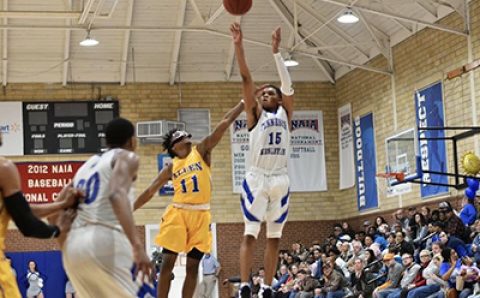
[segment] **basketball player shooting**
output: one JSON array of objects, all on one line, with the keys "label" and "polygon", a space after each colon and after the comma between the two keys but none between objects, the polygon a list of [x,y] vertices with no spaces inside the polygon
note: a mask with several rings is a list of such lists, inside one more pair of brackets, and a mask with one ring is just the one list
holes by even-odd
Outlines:
[{"label": "basketball player shooting", "polygon": [[287,163],[290,139],[291,121],[293,110],[293,95],[294,91],[291,86],[291,79],[279,51],[281,36],[280,27],[272,33],[272,49],[274,58],[281,81],[281,88],[271,85],[264,85],[260,90],[256,90],[246,60],[242,42],[242,33],[239,23],[233,23],[230,28],[233,39],[237,59],[243,84],[243,90],[249,135],[249,155],[247,159],[247,172],[243,185],[241,203],[245,225],[244,237],[240,249],[240,265],[241,277],[240,298],[251,298],[251,290],[248,282],[251,270],[254,246],[260,230],[262,221],[266,221],[267,233],[267,242],[264,257],[265,277],[262,289],[264,298],[273,297],[271,286],[276,268],[278,253],[278,248],[283,228],[288,214],[289,192],[289,179],[287,171]]},{"label": "basketball player shooting", "polygon": [[198,267],[199,263],[205,253],[209,253],[211,249],[211,234],[210,230],[211,216],[210,211],[211,189],[211,175],[210,171],[211,159],[211,152],[220,141],[225,132],[244,109],[243,100],[226,114],[210,135],[205,138],[196,146],[192,146],[191,135],[184,131],[173,130],[164,136],[164,141],[163,145],[173,159],[171,164],[162,169],[154,181],[138,198],[133,208],[138,209],[151,199],[156,192],[172,178],[174,190],[173,203],[167,208],[161,220],[160,231],[156,238],[156,244],[163,247],[163,257],[157,293],[158,298],[168,298],[171,279],[171,275],[178,253],[187,252],[186,276],[182,291],[182,298],[192,298],[197,283]]}]

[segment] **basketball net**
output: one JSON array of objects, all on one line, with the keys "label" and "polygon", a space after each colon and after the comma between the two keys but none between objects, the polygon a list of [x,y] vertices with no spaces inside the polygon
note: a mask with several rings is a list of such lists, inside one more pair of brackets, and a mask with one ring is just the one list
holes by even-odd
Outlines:
[{"label": "basketball net", "polygon": [[380,193],[387,197],[395,195],[393,186],[391,186],[391,182],[398,181],[403,181],[405,177],[404,173],[377,173],[376,176],[376,180],[379,193]]}]

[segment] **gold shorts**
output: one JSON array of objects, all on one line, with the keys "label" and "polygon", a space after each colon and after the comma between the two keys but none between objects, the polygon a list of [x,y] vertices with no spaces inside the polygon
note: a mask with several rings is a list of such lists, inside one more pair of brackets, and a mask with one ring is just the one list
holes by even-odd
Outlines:
[{"label": "gold shorts", "polygon": [[19,292],[16,280],[12,272],[12,269],[9,263],[0,251],[0,297],[5,298],[21,298],[20,292]]},{"label": "gold shorts", "polygon": [[178,253],[183,252],[188,253],[194,248],[195,248],[204,253],[209,253],[211,250],[211,243],[212,239],[210,227],[211,215],[209,210],[194,210],[177,208],[173,206],[169,206],[166,210],[162,218],[160,225],[160,230],[155,240],[156,244],[171,251]]}]

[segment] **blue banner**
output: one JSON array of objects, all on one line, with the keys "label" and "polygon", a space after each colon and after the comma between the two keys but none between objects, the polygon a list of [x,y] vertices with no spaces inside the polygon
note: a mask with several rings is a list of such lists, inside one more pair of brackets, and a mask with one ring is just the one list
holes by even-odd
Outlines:
[{"label": "blue banner", "polygon": [[[445,130],[421,130],[422,127],[444,127],[444,115],[442,89],[442,83],[438,82],[433,85],[417,91],[414,97],[415,99],[416,121],[419,131],[418,135],[419,139],[419,148],[421,159],[421,167],[423,171],[430,171],[447,172],[447,168],[446,161],[447,160],[445,140],[421,140],[421,138],[440,138],[445,137]],[[448,192],[448,187],[424,184],[421,184],[421,197],[425,198]],[[448,183],[448,177],[445,175],[423,173],[422,181],[426,182],[443,183]]]},{"label": "blue banner", "polygon": [[[157,158],[158,164],[158,170],[159,172],[165,167],[169,164],[172,163],[172,158],[167,154],[158,154]],[[174,191],[173,184],[171,180],[169,180],[168,183],[163,186],[159,191],[159,195],[173,195]]]},{"label": "blue banner", "polygon": [[354,122],[354,130],[356,178],[357,198],[358,210],[360,211],[378,207],[378,197],[376,181],[376,157],[374,133],[373,118],[373,114],[370,113],[361,117],[355,117]]}]

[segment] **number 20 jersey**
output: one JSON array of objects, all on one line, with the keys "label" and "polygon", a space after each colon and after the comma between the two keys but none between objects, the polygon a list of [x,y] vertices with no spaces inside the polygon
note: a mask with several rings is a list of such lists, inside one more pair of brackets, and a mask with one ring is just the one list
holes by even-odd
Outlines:
[{"label": "number 20 jersey", "polygon": [[288,119],[286,110],[281,106],[279,106],[276,113],[271,113],[263,110],[255,127],[249,132],[249,157],[247,160],[247,169],[253,167],[272,172],[286,168],[289,151],[290,135],[288,124]]},{"label": "number 20 jersey", "polygon": [[[83,164],[77,172],[73,179],[75,187],[82,189],[85,193],[85,199],[81,201],[77,215],[72,227],[76,227],[87,224],[100,224],[114,228],[118,228],[119,224],[118,220],[113,210],[109,197],[110,192],[109,185],[113,170],[113,160],[116,153],[124,149],[112,149],[100,155],[94,155]],[[134,198],[133,188],[131,188],[128,197],[132,205]],[[131,154],[136,154],[132,152]]]}]

